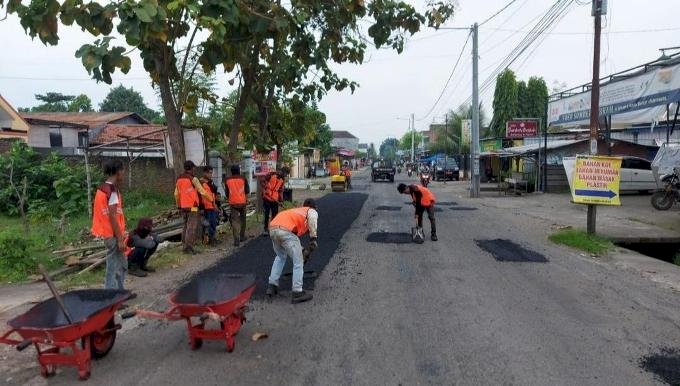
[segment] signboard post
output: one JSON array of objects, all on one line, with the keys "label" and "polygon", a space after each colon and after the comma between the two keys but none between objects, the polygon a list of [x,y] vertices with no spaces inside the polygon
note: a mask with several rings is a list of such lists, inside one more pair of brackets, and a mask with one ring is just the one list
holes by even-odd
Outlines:
[{"label": "signboard post", "polygon": [[571,187],[572,199],[574,203],[593,205],[620,205],[619,187],[620,183],[621,158],[612,157],[580,155],[576,157],[573,167],[573,173],[571,179]]}]

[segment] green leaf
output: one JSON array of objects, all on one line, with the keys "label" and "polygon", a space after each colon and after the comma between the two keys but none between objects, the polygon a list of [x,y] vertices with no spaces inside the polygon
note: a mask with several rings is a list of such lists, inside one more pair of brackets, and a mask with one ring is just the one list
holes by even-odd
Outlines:
[{"label": "green leaf", "polygon": [[151,16],[149,14],[146,9],[142,8],[135,8],[134,11],[139,20],[143,22],[148,23],[152,22]]}]

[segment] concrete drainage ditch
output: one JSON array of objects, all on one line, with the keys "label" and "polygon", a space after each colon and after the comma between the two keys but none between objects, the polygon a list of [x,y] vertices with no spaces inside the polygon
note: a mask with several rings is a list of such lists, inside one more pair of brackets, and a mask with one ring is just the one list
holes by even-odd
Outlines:
[{"label": "concrete drainage ditch", "polygon": [[675,258],[680,250],[680,241],[673,239],[667,240],[660,239],[656,240],[615,240],[614,244],[620,247],[638,252],[638,253],[657,259],[671,263],[675,263]]}]

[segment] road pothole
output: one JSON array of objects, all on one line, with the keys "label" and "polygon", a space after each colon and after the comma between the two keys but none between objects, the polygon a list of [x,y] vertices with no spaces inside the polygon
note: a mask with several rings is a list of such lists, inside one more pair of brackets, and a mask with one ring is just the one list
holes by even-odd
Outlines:
[{"label": "road pothole", "polygon": [[386,206],[382,205],[384,206],[378,206],[375,208],[376,210],[389,211],[400,211],[401,209],[401,207],[397,206]]},{"label": "road pothole", "polygon": [[497,261],[504,262],[534,262],[543,263],[548,262],[548,259],[540,253],[527,249],[509,240],[501,239],[494,239],[492,240],[475,240],[475,242],[479,247],[492,255]]},{"label": "road pothole", "polygon": [[449,207],[450,210],[459,211],[471,211],[476,210],[478,209],[474,207],[470,207],[452,206],[454,207]]},{"label": "road pothole", "polygon": [[657,379],[672,385],[680,385],[680,350],[673,348],[662,348],[659,352],[642,357],[639,361],[639,366],[646,371],[654,374]]},{"label": "road pothole", "polygon": [[381,243],[396,244],[405,244],[413,242],[412,237],[410,233],[384,232],[375,232],[369,234],[366,238],[367,242]]}]

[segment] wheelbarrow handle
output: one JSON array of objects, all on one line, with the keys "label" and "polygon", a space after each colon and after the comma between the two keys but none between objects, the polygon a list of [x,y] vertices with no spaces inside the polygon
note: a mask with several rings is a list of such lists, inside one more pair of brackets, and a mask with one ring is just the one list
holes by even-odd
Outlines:
[{"label": "wheelbarrow handle", "polygon": [[165,312],[159,312],[147,310],[139,309],[135,311],[136,316],[152,319],[159,319],[178,320],[182,318],[177,311],[178,307],[175,305]]},{"label": "wheelbarrow handle", "polygon": [[17,351],[22,351],[28,347],[32,344],[33,344],[33,340],[29,338],[23,341],[17,345],[16,346]]}]

